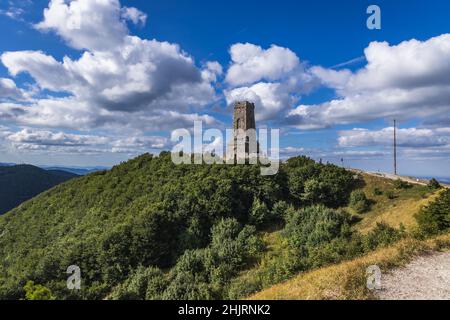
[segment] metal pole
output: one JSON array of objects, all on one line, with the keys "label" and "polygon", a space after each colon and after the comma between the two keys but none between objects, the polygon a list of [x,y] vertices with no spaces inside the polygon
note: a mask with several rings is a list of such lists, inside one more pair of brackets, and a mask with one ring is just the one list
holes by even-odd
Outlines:
[{"label": "metal pole", "polygon": [[396,128],[396,120],[394,120],[394,174],[397,175],[397,145]]}]

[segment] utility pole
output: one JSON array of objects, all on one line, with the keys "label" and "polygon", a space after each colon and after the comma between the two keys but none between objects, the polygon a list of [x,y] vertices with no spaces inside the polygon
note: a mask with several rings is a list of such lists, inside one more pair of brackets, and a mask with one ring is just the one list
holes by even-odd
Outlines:
[{"label": "utility pole", "polygon": [[396,128],[396,121],[394,118],[394,174],[397,175],[397,145]]}]

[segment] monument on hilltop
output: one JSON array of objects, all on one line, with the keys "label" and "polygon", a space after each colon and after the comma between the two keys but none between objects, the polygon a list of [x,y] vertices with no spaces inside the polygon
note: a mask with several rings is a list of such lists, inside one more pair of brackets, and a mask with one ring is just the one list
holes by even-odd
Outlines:
[{"label": "monument on hilltop", "polygon": [[240,101],[235,103],[234,107],[233,122],[233,137],[228,148],[227,158],[228,160],[232,159],[240,161],[246,161],[252,158],[256,158],[258,154],[258,145],[256,135],[255,107],[254,103],[247,101]]}]

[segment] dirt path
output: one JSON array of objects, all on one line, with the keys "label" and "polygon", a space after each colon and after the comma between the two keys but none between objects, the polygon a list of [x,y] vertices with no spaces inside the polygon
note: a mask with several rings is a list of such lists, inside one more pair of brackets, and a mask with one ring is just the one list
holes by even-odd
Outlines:
[{"label": "dirt path", "polygon": [[450,251],[443,253],[437,253],[417,258],[405,267],[394,270],[390,273],[383,276],[381,281],[382,289],[377,293],[377,297],[382,300],[450,300]]}]

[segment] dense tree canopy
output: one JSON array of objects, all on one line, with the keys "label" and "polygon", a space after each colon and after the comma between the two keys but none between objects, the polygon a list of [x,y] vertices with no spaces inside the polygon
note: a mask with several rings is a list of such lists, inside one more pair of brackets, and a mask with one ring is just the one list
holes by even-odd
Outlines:
[{"label": "dense tree canopy", "polygon": [[[273,224],[282,224],[289,206],[323,205],[333,207],[345,205],[355,184],[353,174],[333,165],[322,165],[304,157],[293,158],[283,164],[278,175],[262,176],[257,166],[243,165],[174,165],[168,152],[157,157],[146,154],[105,171],[78,178],[56,187],[0,217],[0,298],[23,298],[25,293],[23,288],[28,281],[44,286],[58,299],[77,298],[83,299],[118,298],[214,298],[223,296],[224,287],[237,272],[247,266],[262,249],[256,235],[260,229]],[[71,265],[80,266],[82,275],[82,290],[71,291],[66,289],[67,269]]]}]

